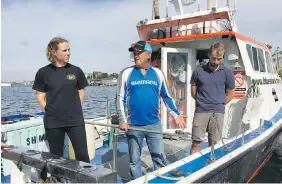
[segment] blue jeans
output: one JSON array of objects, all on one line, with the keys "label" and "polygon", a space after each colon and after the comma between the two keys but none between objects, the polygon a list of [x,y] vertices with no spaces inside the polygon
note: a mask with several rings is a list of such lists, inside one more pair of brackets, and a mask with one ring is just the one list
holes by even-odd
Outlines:
[{"label": "blue jeans", "polygon": [[[163,138],[162,134],[160,134],[145,132],[132,130],[128,130],[127,134],[126,134],[128,142],[129,149],[130,171],[130,173],[133,180],[142,176],[141,163],[141,153],[143,145],[143,141],[145,137],[151,156],[154,166],[154,170],[158,169],[165,166],[167,163],[166,157],[164,153],[164,145]],[[130,126],[133,127],[140,128],[144,129],[153,130],[161,132],[162,131],[161,122],[150,125],[138,126]]]}]

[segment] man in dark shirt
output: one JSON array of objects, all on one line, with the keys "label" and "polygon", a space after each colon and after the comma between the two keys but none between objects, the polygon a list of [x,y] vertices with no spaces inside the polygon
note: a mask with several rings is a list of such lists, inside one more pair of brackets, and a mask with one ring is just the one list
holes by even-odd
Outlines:
[{"label": "man in dark shirt", "polygon": [[46,131],[46,135],[49,145],[51,153],[61,156],[63,155],[65,133],[67,133],[70,139],[74,149],[76,160],[87,162],[89,162],[88,150],[87,147],[85,125],[82,109],[82,104],[84,100],[84,88],[89,85],[84,74],[80,68],[68,63],[70,55],[70,50],[68,41],[62,38],[54,38],[49,43],[46,51],[47,57],[51,64],[44,67],[40,68],[36,74],[33,88],[36,92],[37,99],[41,109],[45,112],[44,117],[44,126]]},{"label": "man in dark shirt", "polygon": [[222,63],[224,59],[225,50],[224,45],[220,43],[216,43],[210,47],[209,54],[209,62],[202,66],[198,66],[193,73],[191,79],[191,93],[192,97],[196,100],[196,108],[194,116],[192,132],[192,139],[193,141],[190,152],[192,154],[196,152],[200,151],[200,143],[204,140],[205,132],[208,131],[208,137],[209,145],[216,144],[217,141],[219,141],[222,135],[222,129],[224,121],[225,104],[229,103],[233,98],[234,95],[235,81],[233,73],[230,69],[223,65]]}]

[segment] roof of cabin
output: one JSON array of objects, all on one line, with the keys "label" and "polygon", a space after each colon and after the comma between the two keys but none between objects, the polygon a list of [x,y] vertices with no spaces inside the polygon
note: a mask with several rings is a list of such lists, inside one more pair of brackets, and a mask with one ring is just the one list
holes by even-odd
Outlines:
[{"label": "roof of cabin", "polygon": [[[202,34],[190,35],[182,36],[178,36],[171,38],[157,39],[147,40],[146,42],[152,45],[164,43],[182,42],[183,41],[193,40],[202,39],[211,38],[223,36],[234,36],[238,39],[246,42],[251,43],[258,46],[263,48],[267,50],[269,50],[267,46],[264,44],[260,43],[257,41],[251,38],[245,36],[236,32],[232,31],[229,31],[225,32],[212,33]],[[134,45],[134,44],[135,43],[131,44]]]}]

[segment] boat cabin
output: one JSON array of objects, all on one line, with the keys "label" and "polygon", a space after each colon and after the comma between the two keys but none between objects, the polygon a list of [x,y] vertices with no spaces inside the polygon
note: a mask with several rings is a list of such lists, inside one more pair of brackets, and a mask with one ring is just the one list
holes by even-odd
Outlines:
[{"label": "boat cabin", "polygon": [[[208,53],[211,45],[215,43],[220,42],[224,44],[226,51],[223,64],[231,69],[234,73],[236,86],[234,99],[230,103],[226,105],[225,124],[223,130],[223,137],[232,137],[236,135],[240,128],[238,123],[243,117],[243,113],[246,106],[246,102],[245,97],[257,94],[249,92],[249,88],[256,83],[260,83],[274,84],[280,82],[273,64],[271,60],[271,52],[265,44],[262,44],[253,39],[237,33],[235,22],[232,17],[232,12],[227,8],[214,8],[209,10],[203,11],[161,19],[140,21],[137,26],[138,35],[140,40],[146,41],[151,44],[153,49],[152,60],[152,66],[160,68],[164,73],[172,96],[179,110],[187,115],[187,127],[184,132],[192,133],[192,124],[195,107],[195,100],[191,97],[190,80],[192,73],[196,67],[207,63],[209,59]],[[164,132],[174,132],[179,129],[175,124],[174,120],[166,110],[166,106],[162,103],[160,112]],[[133,54],[130,58],[134,61]],[[260,126],[257,124],[249,126]],[[259,104],[254,105],[259,106]]]}]

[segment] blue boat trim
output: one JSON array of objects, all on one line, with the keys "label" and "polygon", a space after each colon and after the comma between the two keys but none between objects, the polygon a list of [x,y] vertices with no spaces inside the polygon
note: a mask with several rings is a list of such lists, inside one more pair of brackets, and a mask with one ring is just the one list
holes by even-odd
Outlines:
[{"label": "blue boat trim", "polygon": [[8,176],[1,176],[1,183],[10,183],[11,181],[11,179],[10,175],[6,175]]},{"label": "blue boat trim", "polygon": [[[210,152],[201,156],[194,160],[190,161],[190,162],[176,168],[175,169],[175,170],[182,171],[184,172],[184,176],[186,177],[203,168],[209,165],[208,161],[207,163],[207,158],[210,158]],[[244,136],[244,140],[246,144],[247,143],[258,137],[263,132],[273,126],[272,122],[276,123],[281,119],[282,115],[282,106],[279,110],[269,121],[265,120],[260,130],[259,128],[254,130],[248,134]],[[225,147],[223,145],[215,150],[214,154],[216,159],[219,159],[228,154],[241,147],[241,144],[240,139],[242,138],[237,138],[237,139],[225,145],[228,147],[232,146],[234,143],[234,146],[228,151],[224,151],[221,149]],[[175,183],[178,181],[174,180],[168,180],[158,177],[157,177],[148,181],[148,183]],[[174,177],[168,172],[167,172],[163,174],[163,176]]]},{"label": "blue boat trim", "polygon": [[27,114],[20,114],[18,115],[14,115],[3,117],[1,117],[1,121],[5,122],[8,121],[24,120],[29,120],[30,117],[34,117],[34,116]]},{"label": "blue boat trim", "polygon": [[37,112],[36,115],[44,115],[46,113],[42,112]]},{"label": "blue boat trim", "polygon": [[44,115],[44,112],[37,112],[34,114],[20,114],[5,116],[1,117],[1,121],[18,121],[27,120],[31,117],[40,116]]}]

